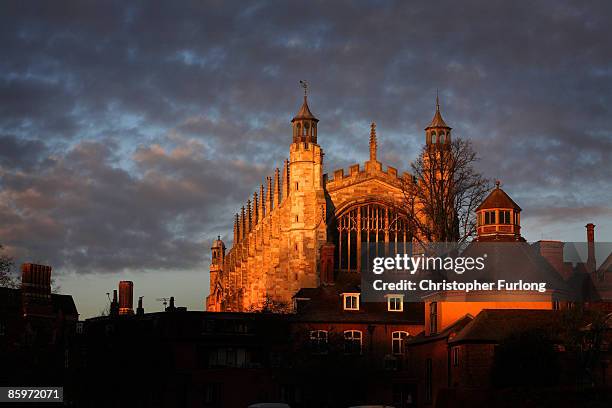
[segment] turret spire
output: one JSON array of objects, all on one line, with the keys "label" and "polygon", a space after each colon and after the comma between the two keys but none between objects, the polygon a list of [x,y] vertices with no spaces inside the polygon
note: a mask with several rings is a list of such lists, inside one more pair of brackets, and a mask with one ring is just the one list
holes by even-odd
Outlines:
[{"label": "turret spire", "polygon": [[425,128],[426,132],[426,141],[428,145],[437,144],[445,144],[450,142],[450,137],[452,128],[447,125],[443,119],[440,111],[440,107],[438,90],[436,90],[436,108],[434,116],[432,120],[429,125]]},{"label": "turret spire", "polygon": [[292,120],[293,132],[293,143],[307,142],[308,143],[317,143],[317,126],[318,120],[312,113],[309,108],[307,99],[308,95],[308,83],[304,80],[300,80],[300,84],[304,91],[304,98],[302,106],[296,115]]},{"label": "turret spire", "polygon": [[377,144],[376,127],[376,123],[372,122],[371,124],[370,141],[370,161],[375,161],[377,160],[376,155],[377,157]]}]

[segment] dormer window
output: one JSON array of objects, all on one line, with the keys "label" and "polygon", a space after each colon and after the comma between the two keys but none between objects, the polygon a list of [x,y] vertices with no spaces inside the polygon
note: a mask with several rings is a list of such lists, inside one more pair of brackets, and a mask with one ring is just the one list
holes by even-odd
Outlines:
[{"label": "dormer window", "polygon": [[344,310],[359,310],[359,300],[360,294],[358,293],[344,293],[343,296],[343,306]]},{"label": "dormer window", "polygon": [[403,295],[387,295],[388,312],[389,311],[395,312],[399,312],[403,311]]}]

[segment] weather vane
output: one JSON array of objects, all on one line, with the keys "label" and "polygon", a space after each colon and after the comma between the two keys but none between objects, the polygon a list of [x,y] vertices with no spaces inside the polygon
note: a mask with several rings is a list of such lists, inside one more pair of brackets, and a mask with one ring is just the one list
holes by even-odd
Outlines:
[{"label": "weather vane", "polygon": [[300,84],[304,89],[304,96],[308,96],[307,95],[308,84],[306,80],[299,80]]}]

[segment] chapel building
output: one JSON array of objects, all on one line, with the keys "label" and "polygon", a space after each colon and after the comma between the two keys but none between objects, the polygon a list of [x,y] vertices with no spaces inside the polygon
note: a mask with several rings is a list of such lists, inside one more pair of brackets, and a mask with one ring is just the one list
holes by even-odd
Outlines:
[{"label": "chapel building", "polygon": [[[377,138],[375,122],[371,125],[369,145],[369,159],[362,165],[354,163],[346,174],[344,169],[335,170],[330,177],[324,170],[324,154],[319,142],[318,127],[319,121],[310,110],[305,92],[302,106],[292,120],[292,135],[288,159],[259,188],[235,216],[233,246],[228,251],[220,238],[213,243],[210,271],[210,294],[206,300],[206,311],[242,311],[257,310],[270,304],[292,306],[292,298],[301,288],[314,288],[341,280],[359,279],[362,268],[362,249],[371,248],[371,243],[384,244],[394,252],[406,253],[412,240],[404,210],[406,206],[405,183],[411,182],[411,175],[405,172],[399,175],[397,168],[383,165],[377,158]],[[451,141],[451,128],[443,121],[438,102],[432,122],[425,128],[425,140],[428,145],[449,145]]]}]

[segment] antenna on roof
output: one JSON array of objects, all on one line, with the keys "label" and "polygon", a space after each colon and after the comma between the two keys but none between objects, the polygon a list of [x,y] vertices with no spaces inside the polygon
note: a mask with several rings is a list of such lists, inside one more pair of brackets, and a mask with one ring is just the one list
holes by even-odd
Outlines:
[{"label": "antenna on roof", "polygon": [[162,302],[162,303],[164,307],[164,309],[166,308],[169,300],[169,298],[162,297],[164,298],[157,298],[156,301]]}]

